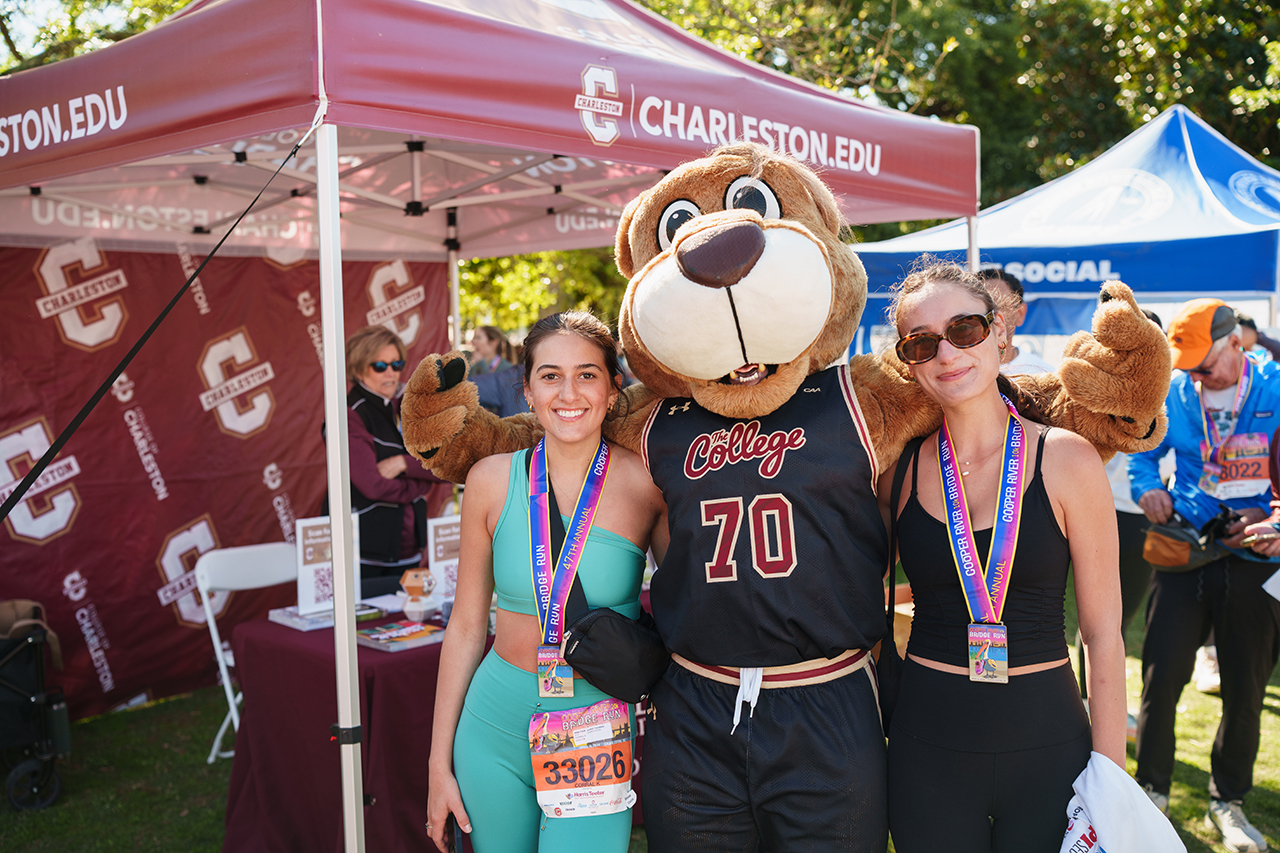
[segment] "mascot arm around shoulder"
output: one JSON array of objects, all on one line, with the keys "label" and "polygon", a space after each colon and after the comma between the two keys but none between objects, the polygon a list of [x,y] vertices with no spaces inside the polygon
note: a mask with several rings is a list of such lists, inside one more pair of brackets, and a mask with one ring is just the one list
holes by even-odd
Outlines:
[{"label": "mascot arm around shoulder", "polygon": [[[628,388],[604,425],[607,438],[638,453],[657,404],[686,401],[736,422],[767,417],[814,384],[809,381],[846,353],[866,303],[866,274],[853,249],[840,240],[841,217],[833,195],[814,173],[798,161],[754,144],[733,144],[678,168],[630,203],[619,222],[615,260],[628,281],[619,327],[629,365],[644,385]],[[1127,285],[1109,281],[1103,287],[1091,332],[1073,336],[1057,373],[1017,377],[1020,410],[1030,405],[1049,423],[1074,431],[1093,443],[1105,460],[1115,451],[1136,452],[1156,446],[1164,431],[1162,408],[1170,377],[1170,359],[1164,334],[1141,314]],[[499,419],[479,406],[460,352],[425,358],[407,384],[403,408],[404,440],[410,451],[441,477],[460,483],[478,458],[530,446],[541,432],[532,414]],[[893,465],[906,442],[937,428],[942,416],[890,350],[881,356],[854,356],[841,383],[856,400],[880,472]]]}]

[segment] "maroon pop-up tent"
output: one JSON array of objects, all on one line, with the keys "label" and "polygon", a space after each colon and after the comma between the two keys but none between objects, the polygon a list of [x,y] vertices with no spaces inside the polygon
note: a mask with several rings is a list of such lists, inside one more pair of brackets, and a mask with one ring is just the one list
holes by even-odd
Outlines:
[{"label": "maroon pop-up tent", "polygon": [[[0,452],[13,480],[87,395],[50,367],[65,358],[105,375],[146,325],[158,284],[113,273],[113,255],[176,253],[183,272],[208,251],[297,139],[310,132],[309,142],[222,251],[229,259],[257,254],[286,272],[303,259],[319,265],[320,327],[299,333],[323,364],[329,493],[341,519],[349,510],[342,354],[344,307],[405,332],[407,311],[440,331],[434,274],[414,273],[411,264],[524,251],[608,245],[620,207],[665,170],[729,140],[756,140],[814,163],[855,223],[976,215],[978,192],[978,131],[857,103],[725,54],[624,0],[200,0],[153,30],[86,56],[0,79],[0,244],[38,254],[3,258],[4,323],[21,324],[22,345],[0,353],[5,386],[23,391],[0,403]],[[113,662],[171,639],[157,631],[130,630],[83,606],[86,578],[99,590],[143,577],[121,560],[112,533],[143,538],[162,498],[154,476],[160,458],[165,493],[196,492],[213,502],[272,482],[271,468],[241,464],[236,453],[272,432],[249,423],[265,404],[273,370],[260,349],[306,306],[301,292],[266,298],[271,276],[258,271],[245,279],[265,294],[243,317],[193,302],[191,310],[220,329],[187,334],[181,316],[149,371],[204,368],[201,393],[150,397],[148,421],[132,409],[100,418],[127,435],[138,482],[94,480],[94,461],[102,446],[91,419],[63,453],[63,465],[22,505],[32,520],[55,511],[96,534],[76,542],[77,530],[59,529],[47,537],[14,535],[0,551],[0,598],[34,594],[49,603],[69,646],[69,682],[102,687],[98,701],[125,699],[144,686]],[[191,407],[189,423],[218,416],[224,443],[192,442],[201,470],[243,471],[243,489],[213,490],[186,467],[196,462],[154,450],[183,447],[182,438],[154,433],[158,408]],[[354,727],[352,622],[338,620],[339,723]],[[358,744],[343,748],[348,845],[360,837]],[[350,533],[337,527],[334,548],[347,583],[334,591],[339,613],[351,614]],[[154,581],[140,598],[176,605],[189,590],[153,567]],[[213,548],[212,536],[169,537],[147,546],[158,555]],[[372,301],[343,305],[343,276]],[[136,485],[138,500],[91,500]],[[194,609],[173,630],[201,629]],[[455,277],[450,314],[457,319]]]}]

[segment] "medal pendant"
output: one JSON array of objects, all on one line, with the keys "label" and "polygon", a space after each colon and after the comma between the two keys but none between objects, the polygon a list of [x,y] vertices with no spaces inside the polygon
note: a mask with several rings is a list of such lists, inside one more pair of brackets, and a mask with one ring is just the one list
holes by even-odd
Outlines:
[{"label": "medal pendant", "polygon": [[1198,485],[1200,489],[1208,494],[1215,494],[1219,484],[1223,471],[1222,467],[1212,462],[1205,462],[1203,468],[1202,476]]},{"label": "medal pendant", "polygon": [[573,669],[561,658],[559,646],[539,645],[537,653],[538,694],[540,698],[569,698],[574,696]]},{"label": "medal pendant", "polygon": [[1008,683],[1008,663],[1007,628],[1001,624],[971,623],[968,627],[968,643],[969,679],[975,682]]}]

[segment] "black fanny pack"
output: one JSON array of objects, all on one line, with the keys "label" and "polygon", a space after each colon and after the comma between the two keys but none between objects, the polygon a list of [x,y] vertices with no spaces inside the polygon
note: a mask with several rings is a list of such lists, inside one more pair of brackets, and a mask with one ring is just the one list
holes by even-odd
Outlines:
[{"label": "black fanny pack", "polygon": [[[566,605],[566,625],[563,636],[565,661],[586,681],[609,696],[634,704],[645,698],[664,673],[670,661],[670,655],[658,634],[652,615],[643,612],[637,621],[606,607],[590,609],[579,577],[575,576]],[[564,545],[566,534],[554,493],[548,478],[548,497],[553,556],[557,561]],[[526,454],[526,471],[531,466],[532,454],[532,449]]]}]

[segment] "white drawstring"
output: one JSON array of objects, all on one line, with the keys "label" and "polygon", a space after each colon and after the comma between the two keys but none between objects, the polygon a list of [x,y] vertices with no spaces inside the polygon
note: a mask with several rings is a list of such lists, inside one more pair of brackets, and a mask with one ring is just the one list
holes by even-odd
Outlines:
[{"label": "white drawstring", "polygon": [[754,715],[754,709],[757,703],[763,679],[763,668],[759,667],[741,668],[739,673],[740,681],[735,706],[731,736],[735,731],[740,721],[741,707],[744,702],[751,704],[750,716]]}]

